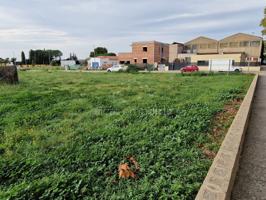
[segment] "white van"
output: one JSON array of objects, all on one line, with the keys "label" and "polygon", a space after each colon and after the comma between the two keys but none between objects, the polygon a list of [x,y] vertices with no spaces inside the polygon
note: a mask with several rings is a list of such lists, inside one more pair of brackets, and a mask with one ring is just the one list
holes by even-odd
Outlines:
[{"label": "white van", "polygon": [[213,60],[209,60],[209,71],[213,71],[226,72],[241,72],[242,70],[242,68],[237,66],[233,66],[234,62],[233,60],[227,59],[211,59]]}]

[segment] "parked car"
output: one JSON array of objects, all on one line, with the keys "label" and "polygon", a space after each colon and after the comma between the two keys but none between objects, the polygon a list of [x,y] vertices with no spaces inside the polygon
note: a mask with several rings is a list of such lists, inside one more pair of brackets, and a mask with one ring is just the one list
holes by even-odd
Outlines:
[{"label": "parked car", "polygon": [[195,72],[199,71],[199,70],[198,66],[194,65],[189,65],[191,66],[188,66],[181,68],[181,72]]},{"label": "parked car", "polygon": [[117,72],[125,69],[124,68],[122,65],[114,65],[106,70],[108,71],[106,72]]}]

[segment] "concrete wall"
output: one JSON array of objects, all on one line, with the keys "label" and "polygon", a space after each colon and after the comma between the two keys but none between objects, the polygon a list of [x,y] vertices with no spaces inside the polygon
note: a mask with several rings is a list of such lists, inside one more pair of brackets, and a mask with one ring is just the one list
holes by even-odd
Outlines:
[{"label": "concrete wall", "polygon": [[239,164],[239,162],[245,135],[248,125],[251,107],[258,79],[258,75],[256,75],[240,108],[232,124],[229,129],[221,146],[213,162],[203,183],[196,197],[196,200],[229,200],[231,196],[231,192],[233,187]]}]

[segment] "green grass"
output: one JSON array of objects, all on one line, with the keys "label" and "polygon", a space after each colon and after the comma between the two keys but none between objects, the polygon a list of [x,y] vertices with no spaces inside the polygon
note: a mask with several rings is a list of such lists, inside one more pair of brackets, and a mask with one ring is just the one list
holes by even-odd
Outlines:
[{"label": "green grass", "polygon": [[[0,199],[151,199],[194,199],[212,161],[205,156],[199,146],[201,144],[217,149],[219,144],[215,143],[208,134],[214,115],[222,109],[225,103],[234,98],[242,98],[251,83],[253,76],[243,75],[184,76],[171,74],[81,73],[70,73],[55,71],[51,73],[42,71],[37,72],[29,71],[19,73],[21,84],[14,86],[0,85]],[[118,180],[118,166],[128,155],[133,155],[140,164],[141,170],[136,180]]]}]

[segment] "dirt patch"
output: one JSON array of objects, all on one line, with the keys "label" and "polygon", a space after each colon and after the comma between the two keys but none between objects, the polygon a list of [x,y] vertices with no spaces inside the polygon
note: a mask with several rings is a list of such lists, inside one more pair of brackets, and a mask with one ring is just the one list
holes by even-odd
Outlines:
[{"label": "dirt patch", "polygon": [[213,120],[212,127],[213,127],[211,132],[210,133],[211,138],[217,143],[218,143],[220,146],[227,132],[231,125],[233,120],[236,115],[243,100],[239,98],[230,102],[224,106],[223,111],[217,114]]},{"label": "dirt patch", "polygon": [[[236,115],[243,100],[239,98],[238,98],[226,104],[221,112],[218,113],[213,119],[211,126],[212,128],[210,132],[209,131],[209,136],[213,144],[217,144],[214,146],[218,146],[220,147],[223,141],[225,136],[229,129]],[[218,150],[214,148],[205,146],[201,144],[199,146],[202,150],[204,155],[210,159],[214,159]]]}]

